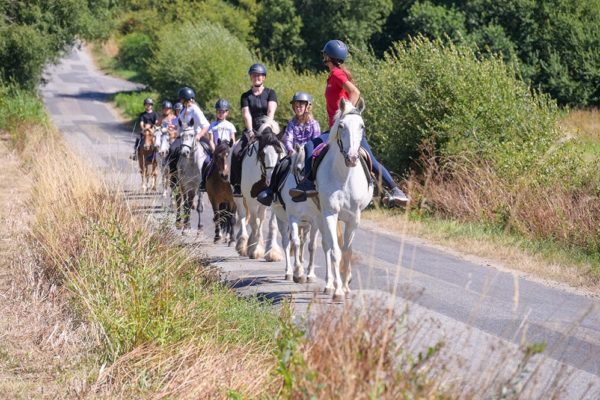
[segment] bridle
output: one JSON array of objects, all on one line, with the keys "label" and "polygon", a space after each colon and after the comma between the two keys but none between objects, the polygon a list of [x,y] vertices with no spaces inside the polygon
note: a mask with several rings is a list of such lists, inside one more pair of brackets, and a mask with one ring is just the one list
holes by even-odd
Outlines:
[{"label": "bridle", "polygon": [[344,117],[348,115],[353,115],[352,114],[361,116],[361,112],[357,109],[356,108],[346,113],[340,117],[340,119],[337,123],[337,128],[335,133],[336,135],[336,140],[338,147],[346,162],[350,162],[348,153],[343,147],[342,137],[340,134],[340,128],[341,122],[343,118]]},{"label": "bridle", "polygon": [[194,152],[197,145],[195,139],[192,139],[192,144],[191,146],[185,143],[184,142],[183,137],[187,135],[194,136],[195,134],[193,128],[188,128],[183,131],[183,132],[181,136],[182,137],[182,141],[181,148],[186,147],[190,149],[190,152]]}]

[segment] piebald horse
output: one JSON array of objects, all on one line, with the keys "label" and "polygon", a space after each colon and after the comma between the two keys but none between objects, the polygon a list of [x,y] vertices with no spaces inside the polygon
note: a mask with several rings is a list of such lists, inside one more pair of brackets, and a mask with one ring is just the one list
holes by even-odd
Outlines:
[{"label": "piebald horse", "polygon": [[152,190],[156,190],[156,184],[158,172],[158,164],[154,145],[154,133],[152,129],[145,129],[143,132],[143,140],[137,150],[138,161],[140,172],[142,179],[142,189],[145,193],[149,188]]},{"label": "piebald horse", "polygon": [[[272,209],[276,216],[279,229],[281,234],[286,266],[285,273],[285,279],[299,283],[312,282],[316,281],[314,258],[320,221],[320,211],[315,201],[309,200],[302,202],[294,202],[289,194],[289,190],[295,187],[302,178],[301,174],[304,168],[304,146],[298,146],[290,158],[290,167],[276,201],[273,202]],[[309,252],[308,275],[304,276],[303,251],[305,239],[309,234]],[[292,270],[291,258],[293,254],[294,264]]]},{"label": "piebald horse", "polygon": [[[236,198],[240,227],[236,249],[240,255],[246,255],[253,259],[264,257],[268,261],[280,261],[282,257],[282,252],[277,242],[277,230],[275,214],[271,215],[268,228],[267,246],[265,250],[262,231],[263,223],[266,217],[267,207],[259,203],[251,194],[253,186],[259,182],[269,185],[274,167],[284,154],[283,146],[276,137],[279,132],[279,125],[275,121],[268,119],[259,129],[257,133],[259,139],[249,144],[242,163],[242,172],[241,191],[244,199]],[[250,224],[251,232],[249,238],[246,229],[246,223]]]},{"label": "piebald horse", "polygon": [[[359,153],[361,141],[365,132],[364,122],[361,115],[364,108],[364,102],[360,98],[355,108],[351,103],[342,98],[329,139],[330,149],[324,157],[316,173],[316,183],[321,211],[322,245],[325,253],[326,267],[326,281],[325,292],[333,295],[334,300],[341,300],[350,292],[349,285],[351,274],[352,242],[361,217],[361,212],[371,201],[373,194],[373,185],[361,165]],[[344,228],[340,235],[338,244],[338,229],[342,229],[340,222],[344,222]]]},{"label": "piebald horse", "polygon": [[198,230],[202,229],[201,220],[201,214],[203,210],[202,199],[199,193],[199,187],[201,179],[201,168],[206,156],[203,146],[195,140],[196,133],[192,127],[185,128],[180,136],[182,141],[180,155],[177,165],[177,169],[179,186],[179,192],[176,196],[177,207],[176,216],[176,224],[178,228],[181,227],[183,232],[190,227],[190,216],[195,198],[197,202],[195,208],[198,213]]}]

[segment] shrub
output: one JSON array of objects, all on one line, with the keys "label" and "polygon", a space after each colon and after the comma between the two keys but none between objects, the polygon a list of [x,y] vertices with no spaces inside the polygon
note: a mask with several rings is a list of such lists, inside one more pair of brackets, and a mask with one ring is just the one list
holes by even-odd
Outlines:
[{"label": "shrub", "polygon": [[128,119],[136,119],[144,110],[143,102],[145,98],[152,98],[155,103],[155,111],[160,112],[159,100],[158,94],[156,92],[146,91],[142,91],[138,92],[122,92],[115,95],[114,101],[117,106],[124,114]]},{"label": "shrub", "polygon": [[365,97],[367,106],[365,114],[370,139],[384,162],[394,171],[405,171],[418,156],[418,146],[423,140],[435,136],[437,149],[442,157],[468,153],[478,158],[489,160],[507,176],[517,176],[524,168],[528,168],[548,151],[558,136],[556,124],[558,117],[556,105],[545,96],[532,92],[527,85],[515,78],[515,71],[498,58],[478,59],[472,50],[416,37],[405,44],[397,43],[381,62],[373,59],[354,66],[358,85]]},{"label": "shrub", "polygon": [[219,97],[229,98],[233,105],[245,86],[247,69],[254,59],[246,46],[223,27],[206,23],[202,25],[187,23],[176,26],[167,26],[159,35],[159,41],[148,69],[151,84],[165,97],[173,98],[181,86],[189,86],[195,90],[199,104],[210,109],[213,105],[208,101]]},{"label": "shrub", "polygon": [[119,64],[128,69],[132,69],[137,71],[144,75],[148,62],[151,60],[153,43],[151,37],[143,33],[135,32],[122,37],[118,57]]}]

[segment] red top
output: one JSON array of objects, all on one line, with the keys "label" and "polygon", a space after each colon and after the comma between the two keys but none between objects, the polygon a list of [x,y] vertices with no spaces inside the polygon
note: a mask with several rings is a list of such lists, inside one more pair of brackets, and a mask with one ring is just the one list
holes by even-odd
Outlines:
[{"label": "red top", "polygon": [[334,116],[339,107],[340,99],[342,98],[348,99],[349,97],[348,93],[343,89],[343,85],[349,80],[347,75],[340,67],[333,67],[327,80],[327,85],[325,91],[326,106],[329,120],[329,127],[331,128],[334,122]]}]

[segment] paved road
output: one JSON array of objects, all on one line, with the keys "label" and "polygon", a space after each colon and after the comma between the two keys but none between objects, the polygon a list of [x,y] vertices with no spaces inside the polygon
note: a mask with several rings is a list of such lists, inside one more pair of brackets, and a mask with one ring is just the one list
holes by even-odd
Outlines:
[{"label": "paved road", "polygon": [[[352,286],[358,294],[383,295],[394,300],[400,309],[409,304],[413,321],[432,321],[420,324],[422,346],[444,339],[448,352],[458,355],[464,373],[501,368],[506,359],[498,355],[500,349],[514,355],[519,343],[546,342],[546,351],[540,361],[545,367],[543,375],[562,368],[568,371],[565,398],[600,398],[600,303],[598,299],[546,286],[488,266],[474,263],[422,244],[418,241],[382,232],[375,226],[364,225],[356,236],[355,249],[358,254]],[[135,205],[146,214],[163,215],[168,205],[162,197],[137,193],[140,184],[135,164],[127,159],[132,149],[133,137],[107,102],[110,95],[117,92],[136,89],[137,85],[107,76],[97,71],[86,51],[75,50],[59,64],[47,69],[48,83],[41,91],[52,120],[73,148],[91,161],[114,187],[121,187]],[[282,281],[283,265],[238,258],[227,246],[213,246],[206,237],[200,235],[186,240],[200,240],[225,275],[241,293],[259,294],[275,301],[291,296],[300,304],[319,297],[319,285],[295,285]],[[324,277],[324,269],[319,266],[316,273]],[[204,221],[210,221],[212,216],[205,214]],[[321,251],[317,263],[323,265]],[[585,392],[587,385],[592,385],[592,390]],[[212,226],[207,226],[207,232],[212,232]]]}]

